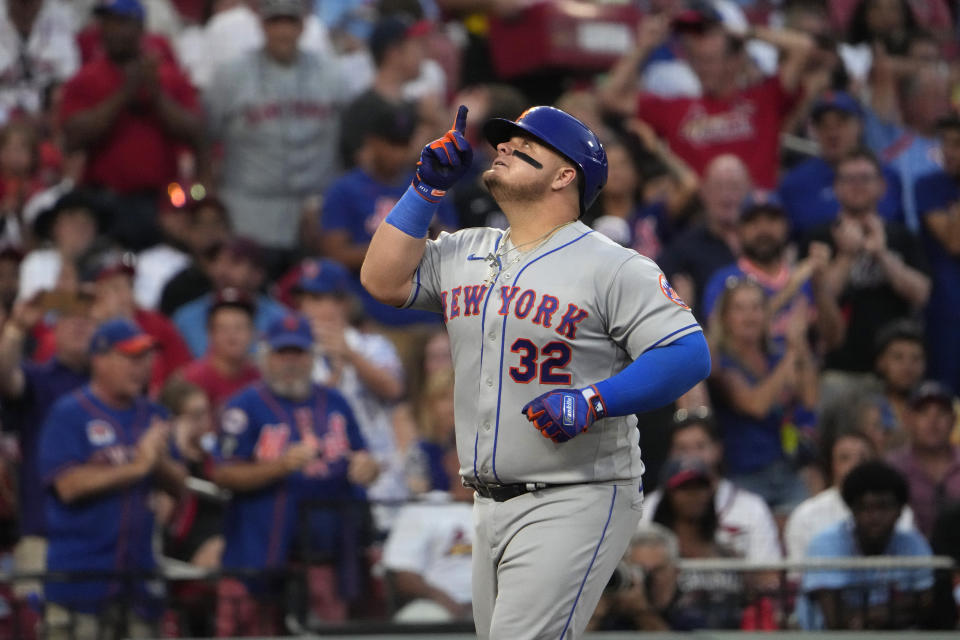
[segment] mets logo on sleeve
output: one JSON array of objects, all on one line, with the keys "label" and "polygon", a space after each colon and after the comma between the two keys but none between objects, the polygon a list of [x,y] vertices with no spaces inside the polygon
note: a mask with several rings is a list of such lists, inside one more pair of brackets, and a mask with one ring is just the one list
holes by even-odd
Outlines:
[{"label": "mets logo on sleeve", "polygon": [[659,274],[659,285],[664,295],[670,300],[679,306],[687,310],[691,309],[680,297],[667,280],[664,274]]},{"label": "mets logo on sleeve", "polygon": [[97,419],[87,422],[86,429],[88,440],[92,445],[101,446],[113,443],[116,438],[114,428],[110,424],[102,420]]}]

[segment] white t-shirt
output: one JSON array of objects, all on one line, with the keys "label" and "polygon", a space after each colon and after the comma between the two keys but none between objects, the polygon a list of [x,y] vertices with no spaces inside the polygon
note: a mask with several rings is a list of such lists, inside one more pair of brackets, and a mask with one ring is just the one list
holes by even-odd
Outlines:
[{"label": "white t-shirt", "polygon": [[[719,530],[717,534],[717,542],[729,547],[743,558],[759,562],[780,560],[782,556],[776,524],[768,506],[760,496],[739,488],[728,480],[722,478],[718,483],[714,498],[714,502],[719,522]],[[662,498],[662,491],[658,489],[645,497],[642,520],[646,522],[652,521],[657,506]]]},{"label": "white t-shirt", "polygon": [[[404,456],[397,450],[394,432],[392,412],[393,404],[382,400],[368,390],[353,367],[347,364],[342,371],[336,387],[345,397],[353,411],[370,453],[380,466],[380,474],[372,486],[367,489],[370,499],[384,501],[403,501],[409,497],[404,470]],[[376,334],[363,333],[349,327],[344,334],[348,346],[380,369],[387,370],[399,379],[403,378],[403,365],[393,344],[386,337]],[[331,372],[322,354],[316,358],[313,373],[313,380],[321,384],[328,384]],[[388,529],[397,510],[375,508],[374,513],[381,529]]]},{"label": "white t-shirt", "polygon": [[[812,539],[823,530],[851,516],[850,512],[837,487],[831,487],[800,503],[789,516],[785,526],[784,537],[788,559],[803,559],[806,555],[806,551]],[[914,529],[913,514],[909,506],[905,506],[897,523],[897,528],[905,531]]]},{"label": "white t-shirt", "polygon": [[400,511],[384,547],[383,564],[386,569],[394,571],[406,571],[418,574],[431,586],[444,592],[457,603],[464,604],[472,602],[471,588],[473,532],[472,504],[465,502],[451,502],[446,492],[431,492],[425,496],[422,502],[405,505]]},{"label": "white t-shirt", "polygon": [[137,256],[136,271],[134,282],[134,296],[137,304],[141,307],[147,309],[156,309],[159,304],[165,285],[176,275],[190,264],[190,257],[185,253],[169,245],[160,244],[143,251]]}]

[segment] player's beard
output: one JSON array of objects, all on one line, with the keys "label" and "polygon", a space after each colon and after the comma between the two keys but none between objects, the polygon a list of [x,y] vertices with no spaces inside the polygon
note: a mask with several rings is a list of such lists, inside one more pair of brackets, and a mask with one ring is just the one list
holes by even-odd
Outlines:
[{"label": "player's beard", "polygon": [[482,182],[497,202],[501,205],[506,202],[517,203],[523,203],[534,202],[540,199],[546,190],[546,178],[522,184],[510,184],[504,181],[503,177],[492,169],[485,171],[482,175]]}]

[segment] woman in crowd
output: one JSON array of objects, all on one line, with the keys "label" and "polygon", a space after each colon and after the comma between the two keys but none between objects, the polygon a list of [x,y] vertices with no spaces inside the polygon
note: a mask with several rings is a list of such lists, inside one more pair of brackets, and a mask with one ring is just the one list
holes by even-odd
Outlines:
[{"label": "woman in crowd", "polygon": [[785,345],[782,349],[775,349],[768,340],[769,322],[763,289],[750,279],[733,279],[728,284],[718,303],[709,326],[714,365],[711,380],[718,424],[724,440],[725,460],[730,477],[737,484],[764,497],[775,513],[784,516],[808,494],[797,468],[812,437],[818,383],[817,368],[807,340],[808,308],[801,304],[792,312]]},{"label": "woman in crowd", "polygon": [[[713,491],[706,466],[697,459],[672,459],[666,463],[663,473],[663,498],[658,504],[652,520],[671,530],[678,540],[680,558],[691,559],[735,557],[734,552],[717,542],[719,522],[713,499]],[[739,573],[734,571],[684,571],[679,575],[676,608],[693,628],[736,629],[741,627],[744,611],[744,585]]]}]

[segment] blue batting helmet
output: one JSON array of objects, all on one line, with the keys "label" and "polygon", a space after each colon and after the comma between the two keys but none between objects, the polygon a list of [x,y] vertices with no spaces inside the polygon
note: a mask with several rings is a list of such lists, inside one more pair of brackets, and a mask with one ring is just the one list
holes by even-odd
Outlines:
[{"label": "blue batting helmet", "polygon": [[495,147],[521,132],[526,132],[557,152],[575,165],[580,173],[580,203],[581,215],[593,203],[607,179],[607,159],[605,151],[596,135],[579,120],[559,109],[548,106],[537,106],[527,110],[515,121],[499,118],[491,119],[484,124],[483,133],[488,142]]}]

